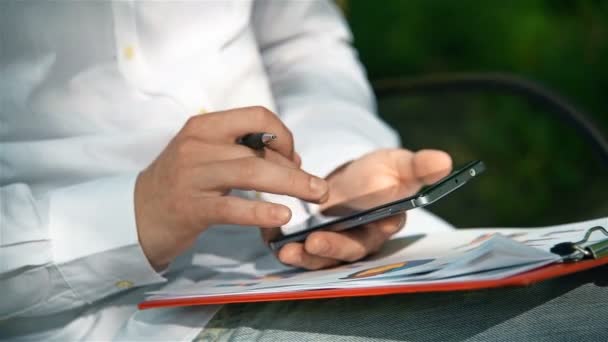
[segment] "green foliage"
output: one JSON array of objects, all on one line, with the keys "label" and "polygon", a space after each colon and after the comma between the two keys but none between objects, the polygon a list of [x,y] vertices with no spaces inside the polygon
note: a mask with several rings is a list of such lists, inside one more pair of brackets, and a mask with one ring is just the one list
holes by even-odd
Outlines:
[{"label": "green foliage", "polygon": [[[608,1],[523,0],[503,2],[494,1],[398,0],[382,1],[352,0],[344,6],[355,37],[355,44],[372,80],[400,76],[409,77],[444,72],[489,71],[510,72],[539,82],[567,98],[585,110],[604,132],[608,132],[608,118],[605,93],[608,89]],[[524,225],[551,224],[608,215],[608,167],[601,165],[575,131],[548,113],[515,97],[483,94],[461,95],[450,94],[429,97],[383,98],[379,101],[380,112],[386,120],[399,130],[405,146],[415,149],[432,147],[445,149],[453,155],[457,164],[472,159],[483,159],[489,166],[489,172],[460,192],[432,209],[458,225]]]}]

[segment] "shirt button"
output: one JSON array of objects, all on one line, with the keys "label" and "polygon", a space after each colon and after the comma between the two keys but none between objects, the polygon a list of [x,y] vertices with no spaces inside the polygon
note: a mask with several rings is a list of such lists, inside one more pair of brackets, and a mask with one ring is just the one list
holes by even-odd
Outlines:
[{"label": "shirt button", "polygon": [[135,56],[135,49],[133,46],[129,45],[123,49],[123,55],[126,60],[132,60]]},{"label": "shirt button", "polygon": [[133,282],[125,280],[120,280],[122,281],[117,281],[115,284],[115,286],[121,289],[128,289],[134,286]]}]

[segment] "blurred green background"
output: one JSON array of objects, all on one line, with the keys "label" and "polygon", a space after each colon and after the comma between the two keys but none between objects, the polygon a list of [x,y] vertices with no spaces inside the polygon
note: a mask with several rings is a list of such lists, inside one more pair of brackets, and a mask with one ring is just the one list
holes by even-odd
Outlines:
[{"label": "blurred green background", "polygon": [[[608,88],[608,1],[525,0],[504,2],[464,0],[459,1],[437,0],[348,0],[338,2],[343,9],[354,34],[356,47],[372,81],[390,77],[412,77],[447,72],[507,72],[536,81],[563,96],[588,114],[606,135],[608,124],[606,92]],[[412,149],[439,148],[451,152],[457,165],[472,159],[483,159],[488,167],[486,174],[456,193],[429,208],[459,227],[482,226],[529,226],[565,223],[577,220],[608,216],[608,167],[599,160],[573,129],[547,113],[545,109],[533,106],[521,98],[499,94],[472,93],[425,96],[393,96],[379,98],[379,110],[384,119],[400,132],[404,146]]]}]

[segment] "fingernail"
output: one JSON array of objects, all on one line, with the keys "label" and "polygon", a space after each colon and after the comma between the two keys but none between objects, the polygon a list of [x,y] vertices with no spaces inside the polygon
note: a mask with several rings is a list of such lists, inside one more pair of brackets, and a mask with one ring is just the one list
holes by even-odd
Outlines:
[{"label": "fingernail", "polygon": [[399,229],[404,227],[406,223],[406,220],[407,218],[405,214],[403,214],[400,219],[398,226]]},{"label": "fingernail", "polygon": [[323,255],[327,254],[328,251],[330,246],[329,247],[329,243],[324,239],[317,239],[314,245],[314,249],[313,253],[316,254]]},{"label": "fingernail", "polygon": [[302,264],[302,253],[295,247],[288,244],[282,248],[278,253],[278,257],[281,262],[291,265],[298,266]]},{"label": "fingernail", "polygon": [[401,230],[404,226],[406,221],[406,216],[402,215],[398,224],[394,225],[395,224],[389,224],[385,225],[382,227],[382,231],[386,234],[391,235],[396,233]]},{"label": "fingernail", "polygon": [[325,181],[319,178],[315,177],[311,177],[309,186],[311,191],[315,194],[320,194],[318,195],[325,194],[327,191],[327,185]]},{"label": "fingernail", "polygon": [[290,219],[291,213],[289,209],[282,207],[272,207],[271,210],[271,214],[273,218],[280,222],[286,222]]},{"label": "fingernail", "polygon": [[400,226],[391,224],[387,224],[389,225],[385,225],[381,228],[384,233],[390,235],[391,235],[397,232],[400,228]]}]

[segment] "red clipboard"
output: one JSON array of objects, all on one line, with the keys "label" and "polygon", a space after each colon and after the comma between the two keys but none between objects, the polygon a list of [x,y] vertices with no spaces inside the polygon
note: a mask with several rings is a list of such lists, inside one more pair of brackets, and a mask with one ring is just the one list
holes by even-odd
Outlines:
[{"label": "red clipboard", "polygon": [[482,280],[438,283],[422,285],[414,284],[370,287],[366,288],[334,289],[308,290],[289,292],[225,295],[168,299],[160,299],[144,301],[138,305],[139,309],[144,309],[201,305],[279,301],[351,297],[414,293],[461,291],[477,290],[504,287],[526,286],[546,280],[591,269],[608,263],[608,256],[600,259],[582,261],[570,263],[555,263],[534,270],[497,280]]}]

